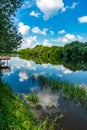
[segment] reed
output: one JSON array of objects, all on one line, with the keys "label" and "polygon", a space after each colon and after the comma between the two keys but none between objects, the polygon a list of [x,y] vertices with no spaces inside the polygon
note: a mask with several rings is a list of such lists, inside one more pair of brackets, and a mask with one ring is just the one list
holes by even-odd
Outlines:
[{"label": "reed", "polygon": [[71,84],[65,81],[61,81],[60,79],[47,78],[44,76],[40,76],[39,79],[38,79],[41,86],[45,86],[46,84],[46,87],[49,87],[53,90],[59,90],[60,91],[61,89],[61,93],[62,97],[67,99],[68,100],[74,100],[75,102],[79,102],[83,105],[85,105],[86,104],[87,106],[87,90],[85,86],[79,87],[81,86],[77,85]]},{"label": "reed", "polygon": [[28,96],[28,100],[34,103],[38,103],[39,100],[37,94],[33,92],[34,93],[30,93]]}]

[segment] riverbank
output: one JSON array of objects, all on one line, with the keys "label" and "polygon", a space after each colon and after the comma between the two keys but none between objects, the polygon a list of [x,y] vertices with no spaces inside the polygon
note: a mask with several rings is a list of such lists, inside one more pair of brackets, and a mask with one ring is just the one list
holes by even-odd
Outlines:
[{"label": "riverbank", "polygon": [[[82,104],[84,104],[84,100],[79,100],[81,99],[79,98],[84,99],[83,97],[85,97],[82,95],[86,95],[86,92],[84,88],[83,89],[79,88],[77,89],[72,87],[74,87],[73,85],[69,86],[69,84],[64,82],[57,81],[52,79],[50,79],[51,86],[50,86],[53,91],[56,90],[62,89],[63,90],[61,94],[63,94],[62,96],[65,98],[64,101],[60,101],[63,99],[58,98],[57,100],[61,102],[59,106],[61,107],[50,106],[46,106],[46,109],[43,109],[41,102],[42,100],[38,97],[41,97],[40,94],[38,95],[34,93],[29,94],[24,96],[23,100],[19,101],[21,100],[16,96],[14,92],[12,92],[7,84],[4,84],[0,79],[0,130],[5,130],[3,129],[10,130],[14,129],[19,130],[54,130],[62,128],[64,128],[64,130],[66,130],[66,123],[67,125],[67,130],[72,130],[72,128],[69,129],[69,126],[73,127],[72,126],[73,122],[75,123],[72,116],[73,114],[74,116],[79,114],[79,120],[78,118],[77,122],[84,120],[83,121],[81,124],[81,126],[76,125],[75,128],[79,128],[80,127],[85,129],[86,127],[82,126],[87,123],[85,123],[85,118],[82,116],[80,115],[84,114],[84,112],[81,108],[80,103],[78,107],[78,105],[77,106],[71,102],[72,98],[74,98],[74,101],[78,103],[78,100],[82,102]],[[45,86],[46,88],[47,84],[49,84],[49,80],[48,80],[44,77],[40,76],[42,77],[39,77],[38,76],[40,85]],[[65,115],[65,110],[68,110],[68,115],[66,113]],[[74,112],[70,112],[71,109]],[[71,125],[69,125],[69,120],[70,122]],[[71,118],[71,119],[70,120],[67,118]],[[49,100],[49,96],[47,99]],[[59,112],[63,109],[63,111]],[[70,113],[71,115],[71,117],[69,115]],[[65,125],[63,124],[65,121]],[[81,112],[82,114],[78,113]],[[48,88],[47,90],[49,90]],[[76,98],[75,96],[76,94]],[[68,105],[67,103],[68,101]],[[50,92],[51,94],[51,91]]]},{"label": "riverbank", "polygon": [[10,90],[8,85],[4,84],[0,79],[0,130],[6,130],[4,129],[9,130],[15,129],[18,130],[37,130],[37,125],[36,125],[34,117],[31,111],[32,110],[29,110],[26,106],[25,107],[22,103],[14,93]]}]

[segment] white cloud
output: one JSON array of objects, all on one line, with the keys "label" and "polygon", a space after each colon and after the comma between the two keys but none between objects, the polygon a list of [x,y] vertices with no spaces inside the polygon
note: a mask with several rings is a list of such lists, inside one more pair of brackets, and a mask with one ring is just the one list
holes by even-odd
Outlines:
[{"label": "white cloud", "polygon": [[48,42],[50,41],[46,39],[43,41],[43,46],[50,46],[48,47],[52,46],[52,44]]},{"label": "white cloud", "polygon": [[73,9],[79,4],[75,2],[73,2],[71,7],[69,8]]},{"label": "white cloud", "polygon": [[71,70],[67,69],[63,70],[63,73],[66,74],[71,74],[73,72]]},{"label": "white cloud", "polygon": [[39,13],[38,13],[34,11],[33,10],[30,14],[30,16],[39,17]]},{"label": "white cloud", "polygon": [[68,33],[66,34],[62,37],[60,37],[56,39],[51,39],[52,41],[58,43],[62,43],[60,45],[64,44],[63,45],[66,43],[69,43],[73,41],[78,40],[79,41],[80,39],[80,42],[83,38],[79,35],[76,35]]},{"label": "white cloud", "polygon": [[60,74],[57,74],[58,77],[62,77],[64,75]]},{"label": "white cloud", "polygon": [[54,35],[54,33],[51,29],[50,34],[53,35]]},{"label": "white cloud", "polygon": [[43,89],[42,91],[38,93],[38,97],[41,105],[42,105],[43,109],[47,109],[47,106],[51,107],[54,106],[57,108],[59,106],[58,101],[58,95],[56,93],[52,93],[50,89]]},{"label": "white cloud", "polygon": [[55,15],[60,11],[64,11],[65,9],[64,8],[64,4],[62,0],[37,0],[36,4],[37,6],[44,15],[44,18],[45,20],[50,18],[51,17]]},{"label": "white cloud", "polygon": [[69,38],[68,40],[65,36],[62,40],[63,43],[68,43],[69,42]]},{"label": "white cloud", "polygon": [[28,1],[24,1],[22,7],[22,9],[26,9],[31,7],[32,6],[32,2]]},{"label": "white cloud", "polygon": [[38,27],[34,27],[33,29],[32,27],[32,32],[36,34],[47,35],[48,28],[47,30],[47,28],[43,28],[43,30],[42,30]]},{"label": "white cloud", "polygon": [[69,34],[66,34],[64,38],[65,38],[69,40],[75,40],[76,39],[75,35],[71,34],[67,33]]},{"label": "white cloud", "polygon": [[28,76],[26,72],[24,71],[20,71],[19,74],[19,78],[20,76],[19,81],[22,82],[23,82],[23,81],[28,79]]},{"label": "white cloud", "polygon": [[65,30],[61,30],[57,33],[62,34],[66,33],[66,31]]},{"label": "white cloud", "polygon": [[22,24],[24,23],[22,22],[21,21],[18,25],[18,32],[22,34],[23,35],[27,35],[30,29],[30,26]]},{"label": "white cloud", "polygon": [[81,16],[83,17],[79,17],[78,20],[80,23],[87,23],[87,16]]},{"label": "white cloud", "polygon": [[34,47],[39,44],[39,43],[36,36],[27,36],[29,37],[25,37],[21,45],[21,48],[30,48]]},{"label": "white cloud", "polygon": [[77,35],[78,40],[82,40],[83,38],[79,35]]},{"label": "white cloud", "polygon": [[36,67],[30,62],[25,62],[25,65],[23,66],[26,66],[26,69],[31,70],[36,70]]},{"label": "white cloud", "polygon": [[66,39],[65,43],[66,42],[71,42],[77,40],[79,40],[77,41],[84,39],[79,35],[69,34],[69,33],[65,35],[63,39],[63,40]]},{"label": "white cloud", "polygon": [[64,8],[69,9],[74,9],[78,4],[79,3],[73,2],[71,6],[68,6],[68,5]]}]

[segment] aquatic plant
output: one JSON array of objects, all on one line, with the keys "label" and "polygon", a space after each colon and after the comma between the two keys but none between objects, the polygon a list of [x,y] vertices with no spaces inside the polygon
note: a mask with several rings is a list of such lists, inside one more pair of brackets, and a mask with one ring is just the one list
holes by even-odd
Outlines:
[{"label": "aquatic plant", "polygon": [[30,93],[28,96],[28,100],[34,103],[38,103],[39,100],[37,94],[33,92],[34,93]]},{"label": "aquatic plant", "polygon": [[79,102],[83,105],[86,104],[87,106],[87,90],[85,86],[79,87],[81,86],[77,85],[71,84],[65,81],[62,81],[59,79],[48,78],[44,76],[40,76],[39,79],[38,79],[41,86],[45,86],[46,84],[46,87],[51,87],[52,90],[59,90],[63,98],[66,98],[68,100],[74,100],[75,102]]},{"label": "aquatic plant", "polygon": [[61,122],[64,116],[62,116],[64,115],[60,113],[54,116],[53,117],[52,113],[51,113],[47,115],[45,120],[44,120],[40,126],[40,130],[55,130],[56,127],[60,129],[61,125],[60,127],[60,122]]},{"label": "aquatic plant", "polygon": [[38,77],[38,81],[40,85],[41,86],[45,86],[46,88],[49,84],[49,81],[48,80],[45,76],[41,75]]}]

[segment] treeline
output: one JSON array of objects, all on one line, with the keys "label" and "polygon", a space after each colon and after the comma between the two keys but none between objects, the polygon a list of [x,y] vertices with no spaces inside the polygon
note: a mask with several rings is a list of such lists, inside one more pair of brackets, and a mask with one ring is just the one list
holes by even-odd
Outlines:
[{"label": "treeline", "polygon": [[61,46],[57,46],[47,47],[40,45],[35,46],[37,47],[32,48],[28,48],[19,50],[19,54],[21,54],[21,57],[25,57],[25,59],[28,59],[28,56],[30,60],[30,57],[34,58],[34,59],[38,57],[41,58],[41,59],[46,61],[47,59],[49,62],[49,59],[53,61],[59,61],[57,60],[61,61],[61,60],[66,62],[67,61],[75,61],[80,60],[87,61],[87,42],[83,43],[81,42],[75,41],[69,44],[67,44],[63,47]]},{"label": "treeline", "polygon": [[82,61],[80,60],[87,61],[87,42],[83,43],[81,42],[75,41],[69,44],[66,44],[64,47],[62,54],[62,57],[64,61],[74,61],[78,60]]},{"label": "treeline", "polygon": [[28,48],[19,50],[19,57],[29,60],[31,59],[35,61],[37,62],[35,63],[44,63],[42,62],[46,63],[59,64],[61,63],[61,55],[63,51],[63,47],[57,46],[48,47],[40,45],[35,46],[37,47],[32,48]]}]

